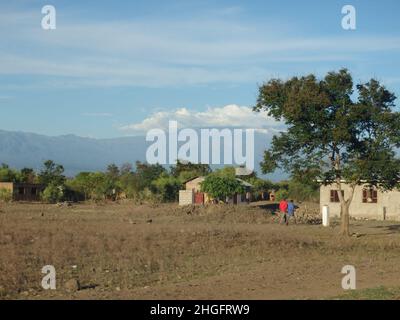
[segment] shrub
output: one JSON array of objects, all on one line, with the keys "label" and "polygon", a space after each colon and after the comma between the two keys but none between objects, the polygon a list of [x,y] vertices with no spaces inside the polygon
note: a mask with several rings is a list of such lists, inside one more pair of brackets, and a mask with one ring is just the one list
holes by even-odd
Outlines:
[{"label": "shrub", "polygon": [[58,186],[53,184],[49,184],[42,193],[41,195],[42,201],[44,201],[50,203],[56,203],[63,200],[64,196],[64,191],[62,186]]},{"label": "shrub", "polygon": [[209,174],[201,184],[201,190],[209,194],[213,198],[225,201],[226,197],[230,197],[236,193],[243,193],[244,189],[240,182],[234,178],[225,176],[221,176],[213,174]]},{"label": "shrub", "polygon": [[290,197],[298,201],[309,201],[318,202],[319,200],[319,186],[317,183],[310,181],[312,182],[303,183],[299,181],[294,180],[289,183],[289,187],[288,191]]},{"label": "shrub", "polygon": [[134,199],[135,202],[139,204],[146,203],[157,204],[162,202],[162,200],[161,195],[153,193],[149,188],[145,188],[144,190],[138,192],[133,199]]},{"label": "shrub", "polygon": [[154,181],[152,185],[155,189],[153,193],[157,194],[163,202],[170,202],[177,201],[178,199],[179,193],[180,187],[181,189],[181,184],[179,179],[172,176],[169,176],[165,174],[162,174],[158,179]]},{"label": "shrub", "polygon": [[1,188],[0,191],[0,201],[4,202],[8,202],[12,201],[12,191],[7,189]]},{"label": "shrub", "polygon": [[279,201],[280,201],[284,199],[288,199],[289,195],[288,191],[285,189],[279,189],[275,194],[276,200]]}]

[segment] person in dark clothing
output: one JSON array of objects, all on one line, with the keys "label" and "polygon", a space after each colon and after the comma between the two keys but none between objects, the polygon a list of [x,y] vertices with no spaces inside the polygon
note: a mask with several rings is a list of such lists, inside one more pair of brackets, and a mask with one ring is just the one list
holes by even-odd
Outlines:
[{"label": "person in dark clothing", "polygon": [[293,202],[293,200],[289,200],[287,208],[287,214],[286,225],[290,224],[289,223],[289,219],[293,218],[296,224],[295,213],[295,206]]}]

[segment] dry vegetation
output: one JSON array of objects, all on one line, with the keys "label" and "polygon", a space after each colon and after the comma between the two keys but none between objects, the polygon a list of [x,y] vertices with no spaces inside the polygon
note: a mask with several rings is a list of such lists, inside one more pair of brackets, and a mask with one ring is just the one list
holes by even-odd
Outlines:
[{"label": "dry vegetation", "polygon": [[[351,229],[358,235],[345,240],[338,236],[338,227],[335,223],[329,228],[304,223],[308,219],[302,219],[300,225],[278,226],[276,217],[270,213],[274,206],[267,203],[251,206],[217,206],[180,208],[174,204],[156,205],[135,205],[129,202],[101,204],[81,204],[69,206],[12,203],[0,205],[0,297],[4,299],[41,299],[45,298],[80,299],[173,299],[177,298],[192,299],[263,299],[330,298],[343,294],[341,287],[341,268],[347,264],[353,264],[357,270],[357,284],[360,289],[384,286],[400,286],[399,271],[400,225],[388,222],[354,221]],[[43,290],[40,285],[42,277],[41,268],[49,264],[55,266],[57,273],[57,290]],[[67,290],[64,284],[72,279],[79,281],[80,290]],[[308,204],[307,212],[315,212],[315,206]]]}]

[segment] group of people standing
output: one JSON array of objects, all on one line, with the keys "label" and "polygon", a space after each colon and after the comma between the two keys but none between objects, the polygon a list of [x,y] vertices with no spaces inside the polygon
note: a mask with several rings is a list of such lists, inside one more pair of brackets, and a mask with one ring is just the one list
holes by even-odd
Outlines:
[{"label": "group of people standing", "polygon": [[279,204],[280,216],[281,214],[280,220],[280,224],[286,223],[284,224],[288,225],[289,223],[289,219],[293,218],[296,224],[295,214],[294,216],[295,208],[295,206],[292,200],[287,201],[286,199],[282,199]]}]

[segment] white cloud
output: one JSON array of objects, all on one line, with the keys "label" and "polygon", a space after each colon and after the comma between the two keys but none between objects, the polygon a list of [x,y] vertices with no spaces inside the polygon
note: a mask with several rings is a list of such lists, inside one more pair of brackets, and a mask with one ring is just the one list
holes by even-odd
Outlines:
[{"label": "white cloud", "polygon": [[[314,70],[316,62],[339,62],[345,65],[352,61],[359,61],[369,52],[400,52],[400,37],[394,36],[343,35],[321,37],[309,36],[292,36],[296,33],[286,24],[268,20],[262,24],[240,18],[241,8],[233,6],[220,9],[217,15],[204,16],[200,14],[172,19],[149,16],[145,19],[136,19],[129,21],[100,21],[86,20],[76,14],[64,10],[59,12],[57,29],[49,32],[43,31],[39,23],[41,16],[39,11],[4,12],[0,13],[0,38],[2,39],[0,59],[0,75],[33,75],[42,77],[34,81],[35,85],[72,87],[93,86],[161,86],[194,85],[221,83],[241,83],[262,81],[278,70],[282,74],[296,72],[292,66],[306,64]],[[222,19],[221,15],[233,15],[235,19]],[[58,77],[49,82],[44,76]]]},{"label": "white cloud", "polygon": [[156,128],[167,130],[169,121],[177,121],[180,128],[229,128],[233,127],[246,129],[247,128],[254,129],[260,132],[268,133],[269,132],[275,132],[284,130],[284,124],[275,120],[264,112],[253,112],[251,108],[244,106],[239,106],[234,104],[219,107],[210,107],[204,111],[196,111],[185,108],[180,108],[173,111],[161,111],[153,113],[152,115],[140,122],[119,127],[123,131],[134,134],[145,134],[148,130]]}]

